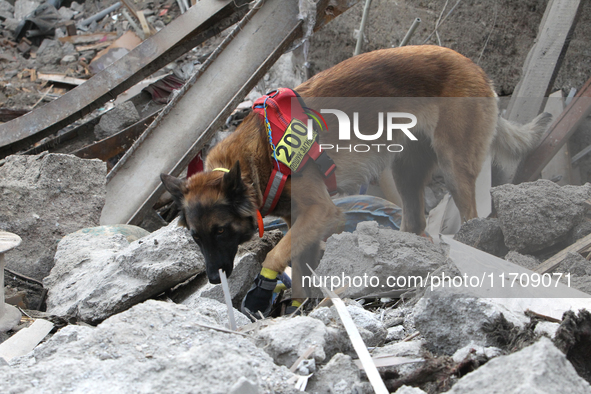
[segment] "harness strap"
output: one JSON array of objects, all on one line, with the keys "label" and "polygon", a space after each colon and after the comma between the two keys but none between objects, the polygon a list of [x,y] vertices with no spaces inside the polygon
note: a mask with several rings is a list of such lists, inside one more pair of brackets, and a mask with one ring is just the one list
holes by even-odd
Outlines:
[{"label": "harness strap", "polygon": [[328,155],[326,151],[322,151],[318,143],[315,141],[307,155],[315,162],[315,163],[324,177],[324,182],[330,195],[336,194],[337,190],[336,173],[335,175],[336,167],[334,162]]},{"label": "harness strap", "polygon": [[289,176],[280,172],[274,168],[272,172],[263,197],[263,205],[261,209],[262,216],[265,216],[273,211],[278,201],[288,177]]}]

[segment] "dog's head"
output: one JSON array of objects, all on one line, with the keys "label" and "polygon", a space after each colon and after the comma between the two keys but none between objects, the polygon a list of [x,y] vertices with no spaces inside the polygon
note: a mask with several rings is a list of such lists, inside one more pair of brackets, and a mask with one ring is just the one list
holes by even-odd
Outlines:
[{"label": "dog's head", "polygon": [[181,212],[179,224],[184,226],[189,230],[191,235],[200,248],[205,259],[207,276],[210,282],[215,284],[220,283],[219,269],[223,270],[229,278],[232,272],[234,258],[240,244],[251,239],[257,229],[256,214],[256,209],[253,202],[252,193],[242,179],[239,162],[236,162],[230,171],[226,173],[219,171],[197,173],[185,181],[166,174],[161,174],[161,179],[165,187],[172,195]]}]

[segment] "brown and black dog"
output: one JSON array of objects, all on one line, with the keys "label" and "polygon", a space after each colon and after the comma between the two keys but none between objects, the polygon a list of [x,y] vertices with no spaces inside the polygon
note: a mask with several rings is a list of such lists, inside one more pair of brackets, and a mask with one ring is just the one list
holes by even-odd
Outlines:
[{"label": "brown and black dog", "polygon": [[[394,111],[413,113],[418,122],[412,130],[418,141],[405,139],[403,152],[391,153],[385,150],[360,153],[344,150],[327,152],[336,164],[336,176],[339,192],[354,193],[363,184],[391,172],[402,199],[403,216],[402,230],[421,234],[425,227],[423,189],[434,167],[439,164],[445,180],[464,221],[476,217],[475,182],[485,158],[489,151],[499,160],[521,157],[535,145],[550,119],[549,114],[542,114],[527,125],[521,126],[510,123],[498,116],[497,99],[491,83],[481,68],[465,57],[449,49],[436,46],[409,46],[400,48],[380,50],[356,56],[318,74],[294,90],[306,100],[316,97],[394,97],[447,99],[426,101],[424,106],[412,100]],[[210,283],[219,283],[218,268],[230,275],[238,245],[253,237],[257,228],[256,211],[261,207],[264,192],[273,167],[272,153],[263,121],[259,115],[251,113],[233,134],[218,144],[207,157],[205,171],[183,180],[163,174],[162,181],[182,209],[182,224],[187,227],[204,254]],[[262,267],[275,272],[282,272],[293,259],[309,262],[317,256],[319,242],[335,231],[343,215],[332,202],[317,166],[307,165],[300,176],[289,178],[273,214],[286,220],[291,229],[266,257]],[[320,143],[326,146],[339,144],[337,133],[330,132],[332,125],[329,121],[328,132],[319,134]],[[400,133],[387,142],[383,135],[381,142],[402,143],[406,137]],[[472,101],[456,101],[446,98],[480,98]],[[229,168],[229,172],[211,171],[216,168]],[[363,142],[352,136],[350,143]],[[293,282],[298,283],[296,270]]]}]

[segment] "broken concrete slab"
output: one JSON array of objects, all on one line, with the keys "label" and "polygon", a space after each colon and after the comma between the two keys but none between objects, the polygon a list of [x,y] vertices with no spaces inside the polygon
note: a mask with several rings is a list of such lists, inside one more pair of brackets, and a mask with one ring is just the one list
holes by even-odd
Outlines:
[{"label": "broken concrete slab", "polygon": [[361,374],[359,369],[352,360],[350,356],[338,353],[311,378],[306,389],[307,392],[318,394],[348,394],[352,393],[361,394],[369,394],[374,392],[371,386],[368,382],[363,382],[359,379]]},{"label": "broken concrete slab", "polygon": [[16,249],[6,254],[7,268],[35,279],[40,280],[47,276],[53,266],[53,258],[58,242],[62,237],[79,229],[98,225],[106,191],[105,184],[106,164],[99,160],[86,160],[71,155],[43,153],[35,156],[17,155],[7,157],[0,167],[0,229],[17,234],[23,239],[23,243]]},{"label": "broken concrete slab", "polygon": [[[233,305],[235,309],[240,309],[242,300],[250,288],[255,278],[259,273],[262,267],[262,263],[267,254],[283,237],[281,230],[265,231],[263,238],[254,238],[250,241],[241,245],[238,250],[237,255],[234,261],[234,268],[228,282]],[[184,304],[189,305],[196,299],[203,297],[214,299],[222,303],[225,303],[223,292],[221,284],[215,285],[209,283],[205,274],[196,278],[178,290],[177,294],[172,297],[174,301]]]},{"label": "broken concrete slab", "polygon": [[209,317],[201,315],[182,305],[150,300],[108,319],[95,328],[68,325],[28,355],[15,360],[10,367],[0,367],[0,392],[16,392],[23,393],[68,391],[89,393],[122,392],[195,393],[196,387],[201,394],[226,393],[243,377],[254,383],[260,392],[297,393],[288,379],[293,376],[286,368],[276,366],[268,355],[245,337],[203,327],[199,324],[216,325]]},{"label": "broken concrete slab", "polygon": [[168,289],[205,270],[204,260],[198,247],[192,239],[185,228],[178,226],[177,221],[173,221],[170,225],[136,241],[129,243],[123,234],[110,235],[79,232],[68,235],[60,241],[55,257],[55,265],[50,274],[43,282],[48,290],[47,303],[47,312],[61,316],[74,316],[90,324],[96,324],[107,318]]},{"label": "broken concrete slab", "polygon": [[[370,279],[363,281],[364,277],[388,278],[386,277],[405,278],[413,276],[426,278],[428,274],[446,263],[447,258],[443,248],[430,242],[425,238],[412,234],[389,229],[379,228],[377,222],[363,222],[358,224],[355,232],[337,234],[330,237],[327,242],[324,255],[316,271],[320,277],[329,277],[328,285],[334,284],[336,288],[348,285],[351,281],[349,288],[340,296],[351,298],[383,292],[391,289],[382,281],[377,281],[377,287],[372,287]],[[395,288],[406,287],[410,284],[394,283]],[[336,284],[336,279],[346,283]],[[362,279],[356,282],[355,278]],[[334,278],[335,282],[331,283]]]},{"label": "broken concrete slab", "polygon": [[491,190],[493,201],[504,237],[506,246],[510,249],[523,253],[532,253],[549,247],[565,240],[573,228],[581,222],[586,209],[584,202],[591,197],[591,183],[583,186],[565,186],[561,187],[551,181],[541,179],[534,182],[529,182],[516,185],[508,184],[496,187]]},{"label": "broken concrete slab", "polygon": [[[384,345],[388,332],[382,322],[372,313],[357,305],[349,304],[346,307],[358,330],[366,346],[374,347]],[[334,306],[329,308],[325,307],[317,308],[308,315],[311,317],[320,320],[327,326],[337,329],[341,338],[341,342],[340,347],[352,352],[353,348],[345,329]]]},{"label": "broken concrete slab", "polygon": [[94,133],[97,140],[101,140],[119,132],[125,128],[135,123],[140,120],[140,116],[134,104],[129,100],[118,105],[114,108],[103,115],[98,124],[95,126]]},{"label": "broken concrete slab", "polygon": [[568,252],[566,256],[562,262],[555,268],[550,272],[569,273],[576,276],[582,276],[591,275],[591,262],[587,260],[582,256],[578,253]]},{"label": "broken concrete slab", "polygon": [[586,276],[576,277],[572,277],[571,280],[571,287],[572,287],[580,291],[591,295],[591,276],[587,275]]},{"label": "broken concrete slab", "polygon": [[41,2],[33,0],[16,0],[14,3],[14,18],[18,21],[22,20],[31,13],[39,6]]},{"label": "broken concrete slab", "polygon": [[524,255],[514,251],[509,251],[505,257],[505,260],[523,267],[533,271],[542,263],[534,257],[530,255]]},{"label": "broken concrete slab", "polygon": [[398,325],[397,326],[391,327],[387,329],[386,343],[396,341],[398,341],[402,339],[407,335],[403,325]]},{"label": "broken concrete slab", "polygon": [[499,257],[503,256],[508,252],[504,242],[503,233],[499,221],[494,218],[475,218],[463,224],[458,232],[453,238],[458,241],[476,248]]},{"label": "broken concrete slab", "polygon": [[242,376],[229,390],[229,394],[260,394],[260,390],[258,386],[253,382],[249,380]]},{"label": "broken concrete slab", "polygon": [[[536,285],[535,281],[531,280],[529,284],[525,281],[519,285],[511,284],[512,278],[517,278],[521,276],[531,278],[533,272],[520,266],[486,253],[454,240],[450,236],[442,235],[443,241],[450,246],[449,256],[460,271],[461,280],[460,287],[456,285],[451,286],[462,292],[472,294],[473,296],[493,299],[495,303],[501,305],[521,315],[524,310],[541,311],[545,315],[560,319],[565,311],[576,308],[589,308],[589,295],[560,282],[556,276],[552,283],[545,286]],[[437,281],[433,280],[432,285],[438,286]],[[449,281],[445,280],[448,284],[444,287],[449,288]],[[485,280],[479,279],[486,275]],[[436,278],[434,273],[431,278]]]},{"label": "broken concrete slab", "polygon": [[325,346],[331,337],[329,330],[320,320],[309,317],[298,316],[291,318],[282,318],[274,319],[269,326],[263,328],[255,335],[255,343],[266,351],[274,360],[276,364],[291,367],[300,356],[311,346],[316,346],[311,356],[318,362],[324,361],[327,357],[325,350]]},{"label": "broken concrete slab", "polygon": [[555,347],[549,339],[541,338],[538,342],[510,355],[495,358],[476,370],[459,379],[449,392],[451,394],[464,394],[477,392],[482,394],[495,393],[560,393],[587,394],[591,392],[591,386],[584,379],[580,377],[562,352]]},{"label": "broken concrete slab", "polygon": [[490,322],[502,314],[508,321],[519,327],[523,327],[529,320],[525,315],[515,313],[502,305],[496,303],[489,299],[478,298],[462,293],[438,289],[434,291],[427,291],[426,295],[416,304],[413,312],[415,326],[427,341],[426,345],[429,350],[437,354],[453,355],[459,349],[471,343],[481,346],[488,346],[488,341],[487,335],[482,328],[483,324]]},{"label": "broken concrete slab", "polygon": [[12,4],[5,0],[0,0],[0,16],[3,20],[10,19],[14,18],[14,8]]}]

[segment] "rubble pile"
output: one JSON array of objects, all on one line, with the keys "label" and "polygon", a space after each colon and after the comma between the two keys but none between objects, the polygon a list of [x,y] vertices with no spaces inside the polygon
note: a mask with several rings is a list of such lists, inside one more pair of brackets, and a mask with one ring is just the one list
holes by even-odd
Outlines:
[{"label": "rubble pile", "polygon": [[[591,218],[587,201],[591,198],[591,183],[580,186],[567,185],[562,187],[549,180],[540,179],[536,181],[514,185],[509,184],[496,187],[491,190],[494,208],[498,218],[474,219],[464,224],[454,239],[534,271],[545,260],[583,238],[591,234]],[[552,268],[550,272],[563,273],[570,273],[570,286],[591,294],[591,271],[587,252],[568,251],[558,266]]]},{"label": "rubble pile", "polygon": [[[134,226],[73,227],[57,242],[50,274],[41,276],[47,293],[45,318],[63,323],[31,352],[0,366],[0,390],[13,393],[70,391],[99,392],[106,390],[176,392],[224,392],[233,393],[294,392],[303,379],[309,393],[370,393],[374,391],[358,361],[355,346],[335,306],[313,302],[304,309],[303,316],[270,318],[253,323],[237,309],[269,250],[282,238],[281,231],[272,231],[241,246],[229,281],[237,332],[229,329],[230,319],[221,286],[208,284],[201,252],[184,228],[175,221],[151,233]],[[359,334],[376,361],[383,380],[392,393],[468,393],[485,386],[484,392],[532,392],[558,386],[555,392],[591,393],[589,365],[578,350],[588,346],[589,313],[577,307],[571,312],[572,300],[547,302],[549,309],[531,309],[504,300],[481,297],[466,289],[431,288],[428,281],[422,287],[410,286],[402,291],[353,285],[340,294]],[[548,253],[547,249],[565,246],[585,217],[589,186],[559,188],[550,182],[541,182],[496,188],[492,191],[499,219],[479,219],[465,224],[457,238],[465,240],[474,231],[488,241],[474,246],[499,252],[499,228],[509,260],[535,269],[540,259],[517,252]],[[450,254],[449,245],[432,243],[427,238],[383,228],[372,222],[361,222],[354,232],[331,235],[316,274],[323,276],[412,276],[425,279],[443,272],[462,276]],[[3,193],[22,193],[21,205],[40,198],[24,187],[33,181],[53,186],[37,189],[54,191],[46,199],[56,204],[60,197],[60,182],[68,168],[78,171],[68,193],[82,190],[99,199],[105,185],[95,180],[104,176],[104,165],[94,161],[53,154],[28,157],[8,157],[0,170],[6,180]],[[551,209],[571,211],[570,220],[549,231],[560,241],[548,241],[542,246],[526,230],[511,238],[520,222],[527,224],[535,216],[538,232],[552,223],[543,223],[539,212]],[[589,275],[589,262],[578,253],[570,253],[561,264],[579,278]],[[547,189],[561,194],[562,201],[552,205],[543,196],[552,194]],[[524,190],[538,190],[533,206]],[[44,209],[36,221],[54,214]],[[20,223],[13,215],[6,223]],[[555,311],[567,312],[565,321]],[[85,203],[97,204],[86,196]]]}]

